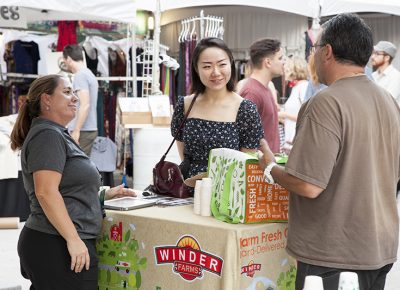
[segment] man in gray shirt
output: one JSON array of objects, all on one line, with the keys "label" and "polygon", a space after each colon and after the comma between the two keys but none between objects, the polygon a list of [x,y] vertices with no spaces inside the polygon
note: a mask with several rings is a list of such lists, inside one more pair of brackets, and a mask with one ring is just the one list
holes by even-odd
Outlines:
[{"label": "man in gray shirt", "polygon": [[98,83],[94,75],[86,66],[83,60],[83,51],[81,47],[77,45],[67,45],[63,51],[63,55],[66,66],[74,74],[73,87],[79,98],[79,104],[76,116],[68,126],[70,132],[72,137],[89,157],[91,150],[94,141],[98,134],[97,115]]}]

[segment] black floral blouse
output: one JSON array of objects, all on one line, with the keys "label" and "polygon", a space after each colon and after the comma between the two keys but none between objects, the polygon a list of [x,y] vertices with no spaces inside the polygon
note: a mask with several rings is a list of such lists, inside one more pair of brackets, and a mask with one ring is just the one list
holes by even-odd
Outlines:
[{"label": "black floral blouse", "polygon": [[175,139],[184,143],[184,152],[185,160],[181,165],[181,170],[184,163],[188,165],[188,172],[184,178],[187,178],[203,172],[207,171],[209,153],[211,149],[218,148],[228,148],[238,150],[241,148],[254,149],[258,149],[260,140],[264,135],[260,117],[256,105],[249,100],[243,99],[240,105],[235,122],[225,122],[213,121],[197,118],[188,118],[183,128],[182,132],[178,132],[179,127],[184,117],[184,97],[180,97],[176,105],[171,124],[171,131],[172,135],[178,137]]}]

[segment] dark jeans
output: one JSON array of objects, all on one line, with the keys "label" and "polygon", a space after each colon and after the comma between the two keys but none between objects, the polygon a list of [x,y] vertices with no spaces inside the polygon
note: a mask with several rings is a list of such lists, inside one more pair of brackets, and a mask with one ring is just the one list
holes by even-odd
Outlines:
[{"label": "dark jeans", "polygon": [[90,266],[89,270],[84,269],[80,273],[76,273],[70,269],[71,258],[67,249],[66,241],[61,236],[48,234],[24,227],[21,232],[18,244],[18,252],[20,259],[21,273],[24,278],[31,280],[32,285],[29,290],[97,290],[98,270],[98,263],[95,245],[95,239],[89,240],[83,240],[88,249],[90,258]]},{"label": "dark jeans", "polygon": [[298,261],[297,267],[296,286],[296,290],[302,290],[303,288],[305,277],[309,275],[313,275],[322,277],[324,290],[338,290],[339,278],[341,272],[354,272],[358,274],[359,284],[359,290],[384,290],[385,283],[387,274],[390,270],[394,264],[389,264],[379,269],[373,270],[350,270],[333,268],[317,266],[304,263]]}]

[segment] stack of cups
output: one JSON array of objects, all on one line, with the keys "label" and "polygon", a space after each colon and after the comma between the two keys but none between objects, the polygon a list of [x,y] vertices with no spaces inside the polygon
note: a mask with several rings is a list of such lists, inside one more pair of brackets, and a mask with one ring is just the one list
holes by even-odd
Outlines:
[{"label": "stack of cups", "polygon": [[194,194],[194,213],[203,216],[211,216],[211,201],[212,183],[212,179],[210,178],[204,178],[201,180],[197,180],[195,185]]},{"label": "stack of cups", "polygon": [[211,216],[211,204],[212,184],[212,179],[210,178],[203,178],[202,181],[201,186],[200,205],[200,215],[203,216]]},{"label": "stack of cups", "polygon": [[194,213],[198,215],[200,215],[200,210],[201,206],[200,202],[201,190],[202,180],[197,180],[195,184],[194,195]]},{"label": "stack of cups", "polygon": [[359,284],[358,277],[357,273],[353,272],[341,272],[340,275],[339,281],[339,285],[338,290],[359,290]]},{"label": "stack of cups", "polygon": [[305,278],[303,290],[323,290],[323,282],[321,277],[317,276],[309,275],[311,276],[306,276]]}]

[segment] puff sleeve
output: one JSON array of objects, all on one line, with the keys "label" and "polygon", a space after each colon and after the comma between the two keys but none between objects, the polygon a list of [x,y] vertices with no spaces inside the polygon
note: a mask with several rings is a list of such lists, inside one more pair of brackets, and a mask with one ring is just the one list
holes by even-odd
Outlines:
[{"label": "puff sleeve", "polygon": [[263,138],[264,134],[260,116],[258,112],[255,104],[249,100],[244,99],[237,116],[238,120],[237,121],[239,125],[240,148],[253,149],[258,149],[259,147],[260,139]]},{"label": "puff sleeve", "polygon": [[179,131],[179,127],[184,118],[184,97],[182,96],[180,97],[179,97],[175,107],[171,122],[171,132],[172,136],[177,138],[176,139],[177,141],[181,141],[183,140],[182,131]]}]

